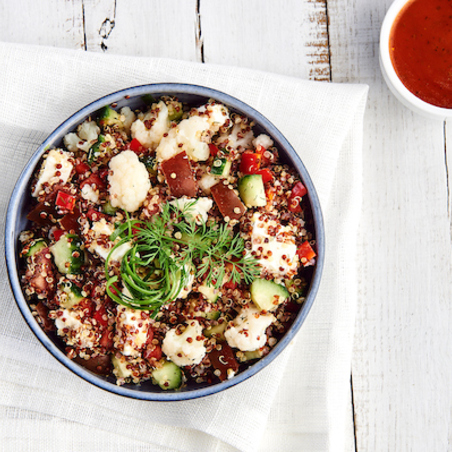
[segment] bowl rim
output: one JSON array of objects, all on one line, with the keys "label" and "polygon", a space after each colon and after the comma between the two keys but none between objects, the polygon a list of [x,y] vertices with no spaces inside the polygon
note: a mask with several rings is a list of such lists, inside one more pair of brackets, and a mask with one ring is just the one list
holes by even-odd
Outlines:
[{"label": "bowl rim", "polygon": [[[135,399],[151,401],[176,401],[189,400],[214,394],[241,383],[257,373],[273,361],[286,347],[292,340],[307,317],[319,288],[325,258],[325,241],[323,217],[318,196],[311,179],[301,159],[285,137],[269,120],[256,110],[233,96],[217,90],[203,86],[180,83],[156,83],[135,86],[119,90],[99,98],[88,104],[73,114],[55,129],[34,152],[21,173],[12,192],[7,211],[5,229],[5,256],[10,285],[17,305],[24,319],[37,338],[52,355],[68,369],[86,381],[108,392]],[[147,94],[174,95],[179,94],[200,96],[213,99],[239,111],[263,127],[272,138],[276,140],[293,163],[307,189],[314,220],[314,230],[316,235],[317,257],[316,266],[312,279],[310,288],[300,311],[290,328],[268,355],[262,358],[244,371],[225,381],[197,389],[178,392],[147,392],[116,385],[91,372],[68,358],[54,343],[42,329],[32,314],[23,294],[17,269],[16,254],[17,237],[20,231],[16,231],[15,223],[19,213],[18,209],[19,201],[28,188],[30,179],[42,155],[53,141],[62,138],[70,132],[90,114],[94,113],[106,105],[111,105],[129,96],[133,98]]]},{"label": "bowl rim", "polygon": [[392,63],[389,50],[389,40],[393,25],[402,9],[408,4],[417,0],[394,0],[387,12],[385,16],[380,30],[379,53],[379,57],[380,65],[384,78],[390,89],[402,104],[418,113],[422,114],[431,118],[444,119],[452,116],[452,109],[440,107],[436,106],[424,101],[412,93],[403,83],[398,76]]}]

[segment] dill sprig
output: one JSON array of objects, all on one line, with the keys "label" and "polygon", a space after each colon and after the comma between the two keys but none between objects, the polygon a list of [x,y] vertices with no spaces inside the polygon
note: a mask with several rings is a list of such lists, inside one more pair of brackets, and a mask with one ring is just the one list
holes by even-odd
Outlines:
[{"label": "dill sprig", "polygon": [[[249,285],[259,274],[260,269],[256,259],[245,252],[244,240],[227,227],[224,223],[220,224],[213,222],[197,223],[191,214],[191,210],[197,201],[193,201],[182,208],[169,203],[165,203],[159,216],[155,216],[149,223],[127,217],[125,222],[110,236],[110,240],[121,239],[111,250],[106,260],[105,271],[107,282],[107,294],[118,303],[132,308],[152,311],[154,318],[162,306],[176,299],[192,278],[201,278],[205,285],[219,289],[227,280],[239,284],[242,280]],[[114,251],[126,243],[132,244],[122,258],[119,275],[109,275],[109,262]],[[120,279],[125,290],[119,291],[117,284]]]}]

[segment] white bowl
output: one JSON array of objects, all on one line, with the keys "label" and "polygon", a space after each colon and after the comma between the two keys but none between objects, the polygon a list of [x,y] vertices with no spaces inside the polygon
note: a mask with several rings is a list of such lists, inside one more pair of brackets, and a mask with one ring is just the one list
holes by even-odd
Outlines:
[{"label": "white bowl", "polygon": [[392,27],[398,15],[404,6],[412,0],[395,0],[389,8],[382,24],[380,36],[380,66],[385,81],[392,92],[401,103],[413,111],[427,117],[434,119],[439,119],[444,120],[448,118],[452,118],[452,109],[438,107],[423,101],[408,90],[399,78],[392,63],[389,50],[389,40]]}]

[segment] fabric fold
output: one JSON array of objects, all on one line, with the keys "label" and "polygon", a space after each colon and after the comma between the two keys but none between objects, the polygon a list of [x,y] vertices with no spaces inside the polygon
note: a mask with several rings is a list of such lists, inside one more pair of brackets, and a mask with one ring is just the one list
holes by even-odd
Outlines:
[{"label": "fabric fold", "polygon": [[[116,450],[112,438],[125,437],[136,443],[136,449],[185,451],[278,450],[300,451],[333,450],[331,444],[345,444],[347,398],[350,394],[349,377],[357,288],[354,256],[360,209],[362,120],[367,93],[367,86],[317,83],[250,70],[169,60],[106,55],[77,51],[0,43],[0,155],[6,171],[0,183],[0,202],[4,213],[16,180],[29,157],[48,134],[73,113],[100,96],[134,85],[163,82],[181,82],[207,86],[233,95],[258,110],[278,127],[299,153],[317,189],[325,217],[327,245],[327,260],[319,294],[305,324],[288,349],[269,366],[252,378],[220,394],[185,402],[159,403],[131,400],[107,393],[83,381],[61,366],[38,342],[22,319],[8,286],[5,264],[1,263],[2,282],[0,304],[0,412],[13,413],[0,427],[0,442],[11,451],[17,443],[24,451],[26,444],[37,444],[36,450],[64,450],[57,432],[70,436],[90,450],[100,450],[98,441],[94,436],[91,444],[80,432],[98,433],[110,450]],[[28,443],[19,435],[29,435]],[[4,233],[4,214],[1,226]]]}]

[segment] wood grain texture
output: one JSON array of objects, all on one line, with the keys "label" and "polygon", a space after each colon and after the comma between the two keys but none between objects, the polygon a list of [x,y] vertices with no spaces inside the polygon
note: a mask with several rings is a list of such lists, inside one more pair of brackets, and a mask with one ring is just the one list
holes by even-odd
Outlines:
[{"label": "wood grain texture", "polygon": [[277,0],[270,2],[233,0],[226,2],[218,0],[200,0],[201,27],[205,62],[252,68],[306,79],[329,80],[329,64],[327,26],[325,0]]},{"label": "wood grain texture", "polygon": [[200,61],[200,55],[196,45],[197,27],[196,0],[141,1],[137,0],[83,0],[85,15],[85,29],[87,45],[87,50],[93,51],[142,56],[164,57],[192,61]]},{"label": "wood grain texture", "polygon": [[0,41],[43,45],[79,49],[84,47],[83,20],[82,0],[63,1],[59,0],[50,0],[35,2],[27,0],[0,0]]},{"label": "wood grain texture", "polygon": [[360,260],[359,306],[353,364],[353,380],[356,429],[356,446],[358,451],[452,451],[452,392],[450,386],[452,379],[452,311],[450,307],[452,296],[452,124],[426,120],[403,108],[389,92],[381,77],[378,62],[378,41],[381,22],[392,0],[276,0],[272,1],[166,0],[50,0],[35,2],[28,0],[0,0],[0,39],[4,41],[55,46],[116,54],[163,57],[253,68],[303,78],[370,84],[368,107],[365,119],[363,213],[359,243],[361,251]]},{"label": "wood grain texture", "polygon": [[360,298],[353,364],[353,381],[357,443],[357,451],[449,451],[452,393],[450,389],[451,373],[451,314],[452,284],[450,212],[446,161],[443,122],[423,119],[401,106],[388,90],[381,77],[378,60],[379,29],[390,1],[354,0],[346,10],[342,0],[328,0],[330,23],[329,32],[333,81],[369,83],[370,91],[365,123],[363,154],[364,187],[363,214],[359,241],[362,252],[360,259]]}]

